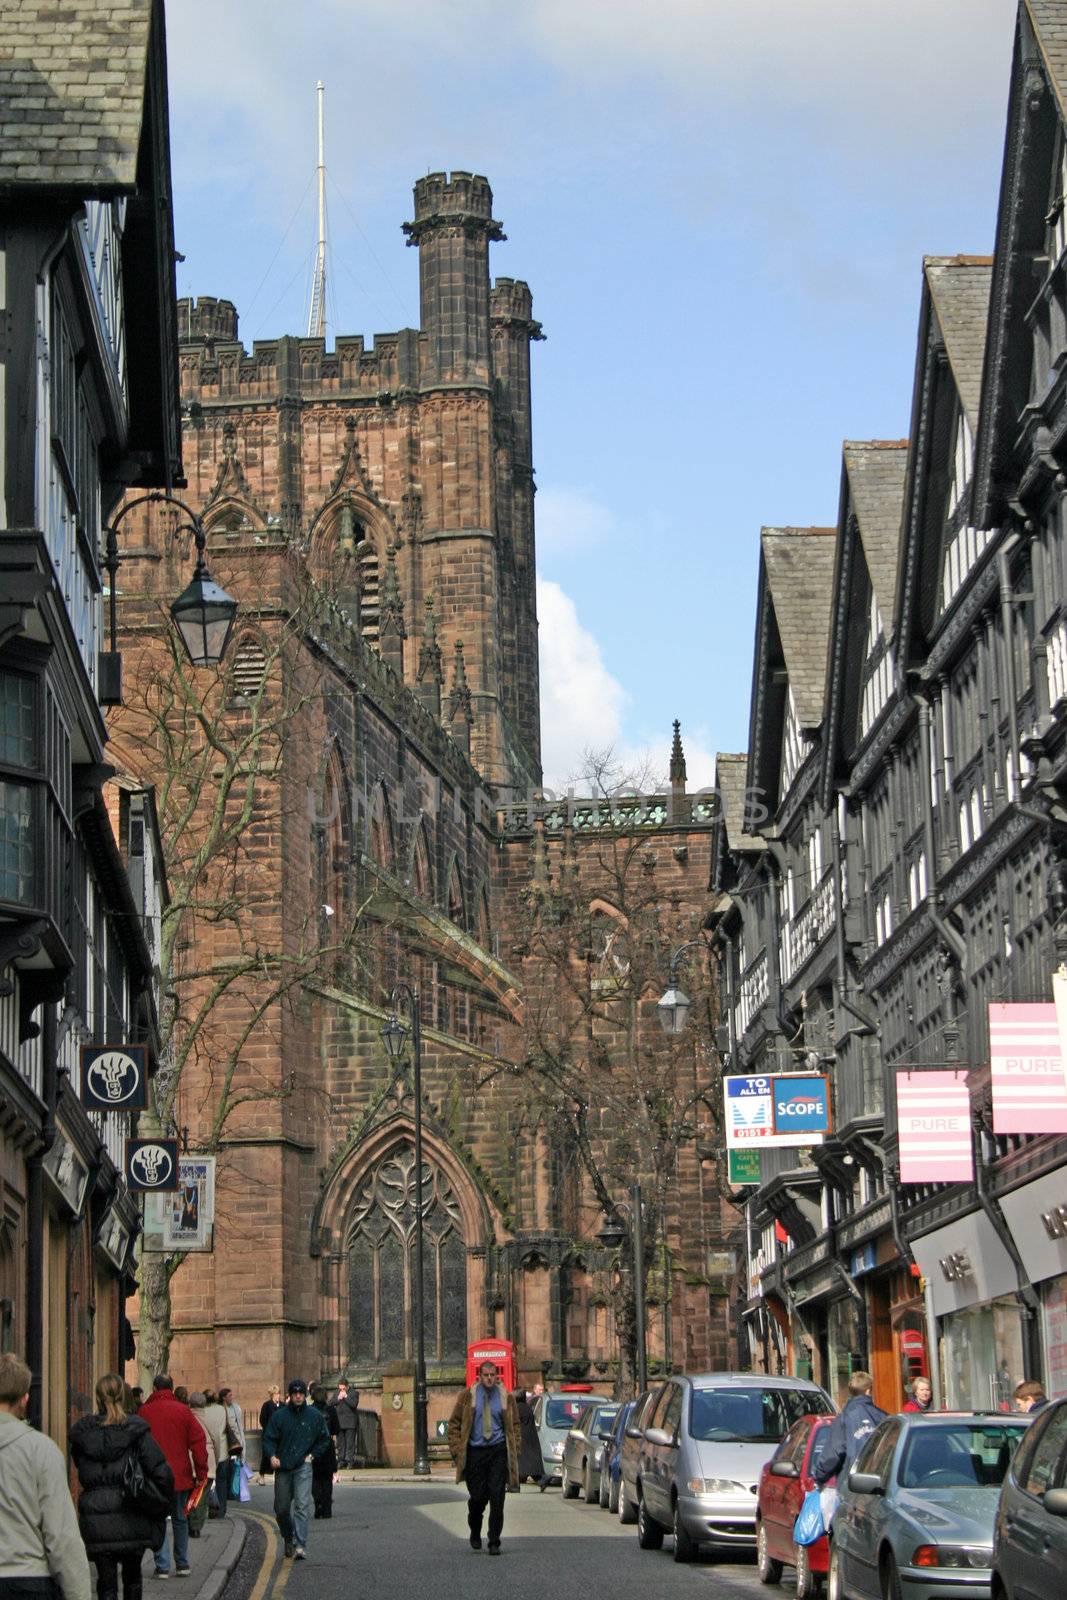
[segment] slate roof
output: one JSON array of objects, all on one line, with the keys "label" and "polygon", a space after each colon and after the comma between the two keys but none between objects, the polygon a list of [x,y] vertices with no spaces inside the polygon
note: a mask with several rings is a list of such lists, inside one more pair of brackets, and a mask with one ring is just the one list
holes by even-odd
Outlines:
[{"label": "slate roof", "polygon": [[908,440],[895,441],[846,441],[843,450],[852,508],[857,520],[862,548],[883,623],[887,631],[892,627],[900,556],[902,551],[902,515],[907,462]]},{"label": "slate roof", "polygon": [[1067,122],[1067,3],[1063,0],[1024,0],[1048,73],[1051,86],[1058,102],[1061,118]]},{"label": "slate roof", "polygon": [[150,29],[156,0],[4,0],[0,8],[0,189],[58,188],[102,195],[134,190],[143,115]]},{"label": "slate roof", "polygon": [[716,753],[716,781],[721,801],[726,847],[731,851],[761,851],[767,847],[763,838],[745,833],[744,826],[746,799],[748,754]]},{"label": "slate roof", "polygon": [[767,528],[761,529],[761,547],[772,601],[799,724],[805,728],[817,728],[822,721],[831,610],[836,528]]},{"label": "slate roof", "polygon": [[[990,256],[924,257],[924,270],[959,397],[973,434],[977,433],[993,262]],[[1067,5],[1059,4],[1057,8],[1067,19]]]}]

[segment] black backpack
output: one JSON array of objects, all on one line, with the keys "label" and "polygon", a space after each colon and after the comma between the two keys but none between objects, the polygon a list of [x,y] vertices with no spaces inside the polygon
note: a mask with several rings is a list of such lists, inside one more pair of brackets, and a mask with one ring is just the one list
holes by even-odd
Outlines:
[{"label": "black backpack", "polygon": [[124,1500],[132,1508],[154,1520],[161,1520],[171,1511],[171,1499],[149,1478],[145,1476],[136,1442],[127,1452],[122,1471],[122,1487]]}]

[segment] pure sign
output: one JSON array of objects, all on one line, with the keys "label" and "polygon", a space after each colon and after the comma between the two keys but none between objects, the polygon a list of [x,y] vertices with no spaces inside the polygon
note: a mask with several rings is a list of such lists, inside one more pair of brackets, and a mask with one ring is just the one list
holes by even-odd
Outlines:
[{"label": "pure sign", "polygon": [[742,1149],[805,1146],[820,1143],[830,1128],[828,1079],[824,1076],[776,1074],[750,1077],[732,1076],[724,1078],[726,1141],[728,1149]]},{"label": "pure sign", "polygon": [[109,1045],[87,1044],[81,1048],[81,1101],[86,1108],[100,1111],[123,1112],[141,1110],[147,1107],[147,1048],[143,1045]]},{"label": "pure sign", "polygon": [[130,1191],[151,1192],[171,1192],[179,1189],[179,1164],[177,1139],[164,1138],[127,1139],[126,1146],[126,1175]]}]

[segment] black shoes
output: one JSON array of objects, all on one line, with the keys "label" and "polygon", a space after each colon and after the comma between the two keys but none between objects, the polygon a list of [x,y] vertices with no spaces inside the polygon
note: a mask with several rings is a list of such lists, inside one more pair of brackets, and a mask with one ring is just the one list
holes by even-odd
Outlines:
[{"label": "black shoes", "polygon": [[482,1548],[482,1542],[480,1534],[471,1532],[469,1538],[470,1548],[475,1551],[480,1551]]},{"label": "black shoes", "polygon": [[292,1558],[294,1554],[294,1542],[291,1538],[284,1541],[284,1556],[287,1558]]},{"label": "black shoes", "polygon": [[499,1541],[488,1543],[488,1554],[492,1556],[499,1556],[501,1552],[501,1546]]}]

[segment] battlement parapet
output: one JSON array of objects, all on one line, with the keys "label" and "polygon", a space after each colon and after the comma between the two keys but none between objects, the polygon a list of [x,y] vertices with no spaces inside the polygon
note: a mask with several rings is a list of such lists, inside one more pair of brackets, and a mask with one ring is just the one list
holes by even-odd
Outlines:
[{"label": "battlement parapet", "polygon": [[181,298],[176,303],[179,342],[236,342],[238,338],[238,313],[234,304],[228,300],[202,295],[199,299]]}]

